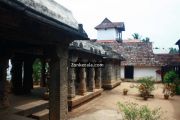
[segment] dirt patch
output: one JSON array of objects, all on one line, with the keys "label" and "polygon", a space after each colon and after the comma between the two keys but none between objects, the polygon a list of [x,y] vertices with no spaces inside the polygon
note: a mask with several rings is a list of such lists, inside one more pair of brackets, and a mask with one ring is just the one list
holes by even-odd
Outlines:
[{"label": "dirt patch", "polygon": [[[111,90],[107,90],[102,93],[102,95],[83,105],[77,108],[70,112],[69,113],[69,118],[75,118],[80,117],[84,115],[88,115],[88,117],[93,114],[94,115],[99,115],[97,113],[95,114],[94,113],[101,110],[110,110],[117,111],[119,110],[117,104],[117,102],[123,102],[121,103],[128,102],[134,102],[140,105],[147,105],[150,109],[158,108],[160,107],[162,112],[163,112],[162,116],[168,120],[179,120],[180,116],[180,96],[175,96],[166,101],[163,97],[163,95],[162,91],[163,85],[161,84],[156,84],[155,87],[156,88],[153,92],[154,96],[154,98],[150,98],[146,101],[144,101],[142,97],[139,96],[139,94],[138,90],[134,87],[131,87],[136,85],[136,83],[124,82],[121,85]],[[129,88],[128,95],[124,96],[123,93],[123,88]],[[83,120],[89,120],[87,117]],[[77,120],[82,120],[80,119],[74,119]]]}]

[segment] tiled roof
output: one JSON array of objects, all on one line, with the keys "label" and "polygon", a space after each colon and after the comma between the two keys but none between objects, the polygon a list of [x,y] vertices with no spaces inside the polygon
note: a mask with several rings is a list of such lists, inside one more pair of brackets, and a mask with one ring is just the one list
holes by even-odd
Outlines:
[{"label": "tiled roof", "polygon": [[106,43],[107,42],[108,43],[117,41],[115,40],[98,40],[95,42],[100,43]]},{"label": "tiled roof", "polygon": [[101,23],[102,24],[100,24],[94,28],[97,29],[103,29],[112,28],[116,28],[122,31],[125,31],[125,27],[124,22],[111,22],[109,19],[105,18]]},{"label": "tiled roof", "polygon": [[138,39],[129,39],[131,40],[127,39],[129,40],[123,40],[124,43],[135,42],[142,42]]},{"label": "tiled roof", "polygon": [[155,54],[156,59],[158,60],[165,65],[180,65],[180,55],[178,54]]},{"label": "tiled roof", "polygon": [[152,43],[136,42],[127,42],[119,43],[115,41],[116,42],[106,43],[102,43],[100,44],[105,44],[111,46],[113,50],[115,50],[123,56],[123,57],[127,60],[122,62],[122,66],[128,65],[139,66],[162,66],[162,65],[159,61],[155,59],[155,56],[152,50]]}]

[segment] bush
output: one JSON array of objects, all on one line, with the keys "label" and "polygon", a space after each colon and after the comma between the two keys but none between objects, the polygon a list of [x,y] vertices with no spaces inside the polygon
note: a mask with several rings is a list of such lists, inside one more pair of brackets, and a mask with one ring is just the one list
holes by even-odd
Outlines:
[{"label": "bush", "polygon": [[177,85],[176,88],[176,94],[179,95],[180,95],[180,85]]},{"label": "bush", "polygon": [[154,110],[149,109],[146,105],[144,105],[140,107],[139,108],[138,104],[130,102],[123,104],[119,102],[118,103],[119,108],[123,113],[123,119],[126,120],[160,120],[162,119],[161,116],[162,113],[160,108],[152,109]]},{"label": "bush", "polygon": [[153,79],[151,78],[153,77],[145,77],[140,79],[137,81],[141,84],[138,86],[138,88],[141,93],[145,91],[147,91],[149,94],[155,89],[154,84],[155,83]]},{"label": "bush", "polygon": [[164,77],[164,83],[173,83],[176,78],[178,77],[175,71],[170,71],[166,73]]},{"label": "bush", "polygon": [[178,75],[177,75],[175,71],[170,71],[166,73],[164,77],[164,83],[168,85],[173,84],[175,84],[175,93],[179,95],[180,95],[180,79]]}]

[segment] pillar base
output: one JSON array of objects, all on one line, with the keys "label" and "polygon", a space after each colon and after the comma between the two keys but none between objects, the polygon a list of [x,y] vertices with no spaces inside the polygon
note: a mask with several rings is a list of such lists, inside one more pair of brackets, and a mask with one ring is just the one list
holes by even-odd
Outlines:
[{"label": "pillar base", "polygon": [[87,91],[83,89],[78,91],[80,92],[77,94],[81,95],[85,95]]},{"label": "pillar base", "polygon": [[117,86],[121,84],[121,81],[115,81],[115,82],[107,84],[108,83],[106,83],[101,86],[105,89],[112,89]]}]

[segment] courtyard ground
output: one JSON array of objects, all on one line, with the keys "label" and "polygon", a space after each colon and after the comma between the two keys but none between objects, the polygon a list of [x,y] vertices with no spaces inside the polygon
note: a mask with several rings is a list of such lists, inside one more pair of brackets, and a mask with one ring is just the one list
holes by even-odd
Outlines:
[{"label": "courtyard ground", "polygon": [[[156,84],[155,87],[156,88],[153,92],[154,96],[154,98],[150,98],[146,101],[143,100],[143,98],[139,97],[139,93],[136,87],[132,88],[136,83],[124,82],[121,85],[111,90],[107,90],[103,92],[101,96],[99,96],[92,100],[80,106],[68,113],[69,115],[70,120],[121,120],[122,117],[119,111],[117,104],[117,102],[123,102],[121,103],[128,102],[132,102],[136,103],[140,105],[146,105],[150,108],[161,108],[162,114],[164,120],[180,120],[180,96],[176,96],[172,97],[168,100],[165,100],[163,96],[162,90],[163,86],[162,84]],[[128,94],[127,96],[124,96],[122,92],[124,87],[129,89]]]}]

